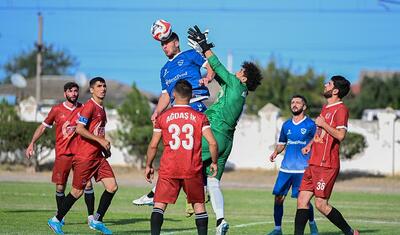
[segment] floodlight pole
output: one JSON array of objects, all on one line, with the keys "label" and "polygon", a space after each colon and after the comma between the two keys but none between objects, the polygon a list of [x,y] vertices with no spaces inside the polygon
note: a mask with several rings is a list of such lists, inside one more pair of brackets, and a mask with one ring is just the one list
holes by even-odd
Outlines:
[{"label": "floodlight pole", "polygon": [[35,116],[35,120],[37,120],[37,114],[41,97],[41,83],[42,63],[42,54],[43,46],[42,42],[43,24],[43,18],[40,12],[38,14],[39,31],[38,29],[38,42],[36,43],[37,51],[37,57],[36,76],[36,97],[37,107]]}]

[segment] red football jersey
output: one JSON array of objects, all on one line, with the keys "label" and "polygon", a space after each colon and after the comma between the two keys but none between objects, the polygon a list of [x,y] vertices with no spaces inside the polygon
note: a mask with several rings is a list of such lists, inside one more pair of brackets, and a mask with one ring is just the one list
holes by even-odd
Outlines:
[{"label": "red football jersey", "polygon": [[77,103],[76,107],[69,108],[64,102],[59,104],[52,107],[47,117],[42,123],[45,127],[51,128],[54,123],[56,126],[56,139],[55,148],[56,156],[63,155],[72,154],[68,147],[68,145],[75,132],[76,126],[76,121],[83,104]]},{"label": "red football jersey", "polygon": [[[105,126],[107,121],[106,114],[104,107],[95,102],[96,101],[92,98],[85,103],[83,108],[82,108],[78,122],[84,125],[88,131],[94,135],[99,136],[105,139]],[[98,142],[85,138],[78,134],[74,140],[73,146],[74,152],[76,155],[88,157],[88,158],[101,156],[102,147]]]},{"label": "red football jersey", "polygon": [[[340,145],[340,141],[336,139],[328,133],[322,128],[318,127],[314,140],[312,148],[312,153],[309,162],[310,165],[322,166],[332,168],[340,168],[339,149]],[[348,109],[342,102],[338,102],[330,105],[324,105],[321,112],[320,116],[324,117],[325,121],[332,127],[339,129],[343,128],[347,130],[348,120],[349,114]],[[314,141],[318,139],[321,141]]]},{"label": "red football jersey", "polygon": [[162,137],[164,148],[160,163],[159,175],[164,177],[177,178],[181,179],[194,177],[202,172],[201,146],[202,140],[202,131],[210,127],[210,125],[206,115],[196,111],[187,105],[175,105],[175,106],[162,113],[157,119],[154,129],[155,132],[162,132]]}]

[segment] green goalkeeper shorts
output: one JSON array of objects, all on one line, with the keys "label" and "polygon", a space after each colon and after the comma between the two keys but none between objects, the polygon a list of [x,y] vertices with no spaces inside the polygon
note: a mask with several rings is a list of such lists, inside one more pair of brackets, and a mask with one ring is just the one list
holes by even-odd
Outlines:
[{"label": "green goalkeeper shorts", "polygon": [[[231,152],[233,143],[233,139],[228,137],[221,133],[213,129],[213,133],[218,145],[218,163],[217,161],[218,171],[216,177],[219,180],[221,180],[223,172],[224,172],[226,162]],[[202,156],[203,164],[206,168],[206,174],[210,176],[210,164],[212,163],[208,143],[205,138],[202,138]]]}]

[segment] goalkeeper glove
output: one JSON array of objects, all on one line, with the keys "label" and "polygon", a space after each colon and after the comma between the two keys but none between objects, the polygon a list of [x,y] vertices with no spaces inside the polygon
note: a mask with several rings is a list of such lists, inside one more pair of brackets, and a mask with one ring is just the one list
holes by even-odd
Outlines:
[{"label": "goalkeeper glove", "polygon": [[201,49],[203,53],[208,50],[214,47],[214,44],[212,43],[208,43],[207,40],[207,36],[208,32],[207,31],[204,33],[201,32],[197,25],[196,24],[193,28],[189,28],[188,31],[188,35],[189,43],[190,47],[191,41],[193,41],[197,43]]}]

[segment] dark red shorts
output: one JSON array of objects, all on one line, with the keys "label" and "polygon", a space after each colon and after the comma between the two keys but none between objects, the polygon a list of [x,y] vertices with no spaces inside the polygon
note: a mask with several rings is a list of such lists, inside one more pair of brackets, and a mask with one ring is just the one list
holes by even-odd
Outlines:
[{"label": "dark red shorts", "polygon": [[96,182],[100,181],[101,179],[108,178],[115,178],[113,171],[107,160],[103,156],[95,157],[91,157],[75,155],[73,161],[73,180],[72,184],[74,188],[79,189],[84,189],[88,181],[93,177],[95,178]]},{"label": "dark red shorts", "polygon": [[299,191],[312,191],[316,197],[324,198],[329,199],[339,172],[339,168],[329,168],[311,165],[305,170],[301,185]]},{"label": "dark red shorts", "polygon": [[157,182],[155,194],[154,198],[154,202],[158,202],[170,204],[175,204],[179,194],[182,187],[187,196],[187,202],[192,203],[204,203],[205,201],[204,190],[203,175],[200,175],[193,178],[183,179],[175,179],[164,177],[159,177]]},{"label": "dark red shorts", "polygon": [[52,178],[52,182],[58,185],[64,185],[67,183],[68,177],[72,167],[73,155],[58,155],[60,156],[56,156],[53,168]]}]

